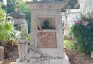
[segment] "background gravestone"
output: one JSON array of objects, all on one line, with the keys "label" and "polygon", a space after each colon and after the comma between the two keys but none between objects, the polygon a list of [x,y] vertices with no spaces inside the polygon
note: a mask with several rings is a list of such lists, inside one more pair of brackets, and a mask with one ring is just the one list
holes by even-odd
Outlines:
[{"label": "background gravestone", "polygon": [[3,60],[4,58],[4,47],[2,46],[0,46],[0,60]]}]

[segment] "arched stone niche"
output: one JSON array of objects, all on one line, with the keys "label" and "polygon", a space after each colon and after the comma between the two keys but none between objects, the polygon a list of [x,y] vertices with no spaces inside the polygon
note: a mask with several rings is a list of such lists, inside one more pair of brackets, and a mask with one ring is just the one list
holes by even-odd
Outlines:
[{"label": "arched stone niche", "polygon": [[46,29],[51,29],[56,30],[55,18],[39,18],[38,21],[38,26],[41,27],[41,28],[45,30],[44,28],[43,28],[44,26],[44,22],[46,21],[50,22],[49,23],[48,27],[50,27],[45,29],[48,30]]}]

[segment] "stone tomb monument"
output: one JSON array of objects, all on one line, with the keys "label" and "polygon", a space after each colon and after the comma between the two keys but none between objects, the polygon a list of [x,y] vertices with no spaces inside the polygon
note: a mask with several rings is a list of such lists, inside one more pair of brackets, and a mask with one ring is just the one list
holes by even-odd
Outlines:
[{"label": "stone tomb monument", "polygon": [[17,60],[16,64],[69,64],[69,60],[64,51],[64,47],[63,40],[64,42],[62,27],[62,21],[61,10],[62,8],[65,4],[65,2],[45,2],[39,1],[41,2],[26,2],[26,3],[31,9],[31,32],[30,37],[31,35],[31,41],[29,46],[28,47],[28,53],[25,59],[26,60],[19,62],[21,61]]}]

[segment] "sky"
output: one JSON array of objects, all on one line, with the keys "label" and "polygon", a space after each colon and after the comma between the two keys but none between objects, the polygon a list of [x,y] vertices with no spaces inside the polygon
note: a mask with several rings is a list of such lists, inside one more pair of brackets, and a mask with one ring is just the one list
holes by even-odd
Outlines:
[{"label": "sky", "polygon": [[7,0],[3,0],[5,5],[7,4],[6,1]]}]

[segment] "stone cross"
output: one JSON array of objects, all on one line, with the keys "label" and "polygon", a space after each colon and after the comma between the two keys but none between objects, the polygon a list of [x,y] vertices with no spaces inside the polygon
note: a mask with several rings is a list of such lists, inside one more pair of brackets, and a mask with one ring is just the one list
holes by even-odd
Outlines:
[{"label": "stone cross", "polygon": [[18,45],[19,55],[19,60],[20,62],[26,59],[26,58],[28,51],[28,46],[29,40],[25,38],[25,33],[22,33],[20,38],[16,41]]}]

